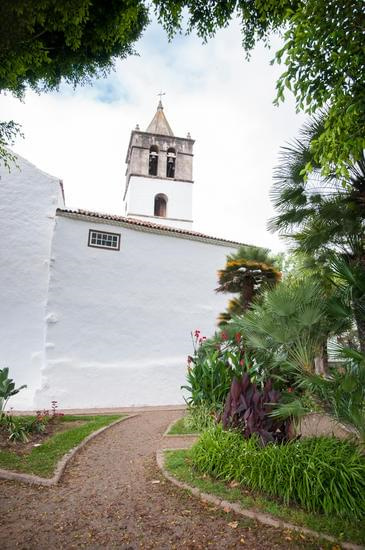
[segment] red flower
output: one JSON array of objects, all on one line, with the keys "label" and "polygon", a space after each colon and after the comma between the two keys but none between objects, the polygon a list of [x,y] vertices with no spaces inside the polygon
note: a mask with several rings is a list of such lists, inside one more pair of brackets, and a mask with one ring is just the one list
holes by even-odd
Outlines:
[{"label": "red flower", "polygon": [[287,389],[288,393],[292,393],[294,391],[292,387],[290,387]]},{"label": "red flower", "polygon": [[241,339],[241,335],[238,331],[235,335],[235,340],[237,344],[239,344]]},{"label": "red flower", "polygon": [[244,366],[244,361],[242,358],[239,363],[241,366]]},{"label": "red flower", "polygon": [[227,331],[223,330],[225,331],[222,331],[221,336],[222,341],[224,341],[228,339],[228,335]]}]

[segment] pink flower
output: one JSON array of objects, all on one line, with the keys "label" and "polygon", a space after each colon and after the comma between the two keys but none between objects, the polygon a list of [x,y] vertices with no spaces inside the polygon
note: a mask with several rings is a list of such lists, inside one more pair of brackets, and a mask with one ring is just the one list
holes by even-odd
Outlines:
[{"label": "pink flower", "polygon": [[242,358],[239,363],[241,366],[244,366],[244,361]]},{"label": "pink flower", "polygon": [[198,338],[200,337],[201,331],[197,329],[194,331],[194,334],[195,338],[199,339]]},{"label": "pink flower", "polygon": [[287,389],[288,393],[292,393],[293,392],[293,388],[291,387],[290,387]]},{"label": "pink flower", "polygon": [[188,365],[190,365],[193,361],[193,360],[192,356],[189,355],[187,359]]},{"label": "pink flower", "polygon": [[203,337],[200,337],[198,341],[199,341],[200,345],[201,344],[207,339],[204,335]]}]

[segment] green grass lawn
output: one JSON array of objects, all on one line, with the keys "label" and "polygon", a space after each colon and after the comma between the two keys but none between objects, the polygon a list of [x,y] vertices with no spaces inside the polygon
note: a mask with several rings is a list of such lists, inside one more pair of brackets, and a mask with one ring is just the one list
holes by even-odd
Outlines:
[{"label": "green grass lawn", "polygon": [[318,514],[310,514],[295,506],[288,507],[275,500],[271,500],[263,495],[255,494],[250,491],[246,491],[241,487],[230,487],[227,483],[208,477],[199,476],[191,467],[189,459],[189,451],[185,450],[167,451],[165,455],[165,462],[166,468],[174,477],[191,485],[206,493],[210,493],[228,501],[240,503],[243,508],[252,508],[300,526],[306,527],[319,533],[331,535],[339,541],[350,541],[356,543],[365,543],[365,527],[364,522],[357,520],[350,521],[337,517],[330,517]]},{"label": "green grass lawn", "polygon": [[81,442],[86,437],[93,432],[125,416],[126,415],[109,415],[87,416],[66,415],[61,418],[61,422],[85,421],[83,425],[70,428],[62,432],[53,435],[38,447],[34,447],[29,454],[21,455],[11,451],[0,451],[0,468],[21,472],[35,474],[44,477],[52,477],[55,468],[59,460],[70,450]]},{"label": "green grass lawn", "polygon": [[187,427],[185,423],[185,421],[186,417],[181,417],[183,418],[178,419],[171,427],[168,433],[168,435],[182,435],[191,434],[198,435],[198,432],[195,432],[190,429],[192,428]]}]

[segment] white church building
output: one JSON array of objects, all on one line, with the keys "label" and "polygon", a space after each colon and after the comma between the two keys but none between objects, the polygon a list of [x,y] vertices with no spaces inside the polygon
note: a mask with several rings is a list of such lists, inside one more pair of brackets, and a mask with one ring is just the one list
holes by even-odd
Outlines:
[{"label": "white church building", "polygon": [[180,386],[185,383],[187,355],[192,352],[191,331],[198,329],[208,336],[215,332],[218,313],[226,307],[228,296],[216,294],[217,270],[224,266],[227,254],[234,252],[241,244],[195,232],[193,228],[193,139],[174,136],[160,102],[155,117],[144,132],[137,128],[132,131],[126,159],[127,167],[124,199],[119,216],[81,210],[69,210],[65,205],[62,183],[19,156],[10,173],[4,167],[0,171],[0,367],[8,366],[17,385],[27,384],[27,388],[12,399],[11,405],[20,409],[49,408],[51,400],[57,400],[61,409],[74,408],[183,404]]}]

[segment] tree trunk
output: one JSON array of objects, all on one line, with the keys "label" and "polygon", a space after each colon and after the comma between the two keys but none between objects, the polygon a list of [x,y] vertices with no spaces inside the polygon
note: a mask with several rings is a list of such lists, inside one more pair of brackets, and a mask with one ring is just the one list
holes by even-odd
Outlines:
[{"label": "tree trunk", "polygon": [[316,356],[314,360],[315,370],[315,374],[320,375],[324,375],[324,364],[323,355],[319,355],[321,356]]},{"label": "tree trunk", "polygon": [[254,285],[255,283],[254,279],[252,277],[249,277],[245,278],[243,287],[241,292],[244,310],[245,312],[251,306],[255,293]]},{"label": "tree trunk", "polygon": [[326,375],[328,371],[328,359],[327,344],[327,340],[321,347],[321,348],[318,355],[314,358],[315,374],[322,376]]},{"label": "tree trunk", "polygon": [[[357,328],[359,343],[361,352],[365,353],[365,298],[362,293],[358,293],[353,296],[353,308],[355,320]],[[363,273],[359,276],[363,279],[365,275],[365,255],[363,254],[358,257],[358,265]]]},{"label": "tree trunk", "polygon": [[364,299],[360,300],[354,300],[353,307],[355,320],[357,328],[358,336],[360,347],[361,352],[365,353],[365,300]]}]

